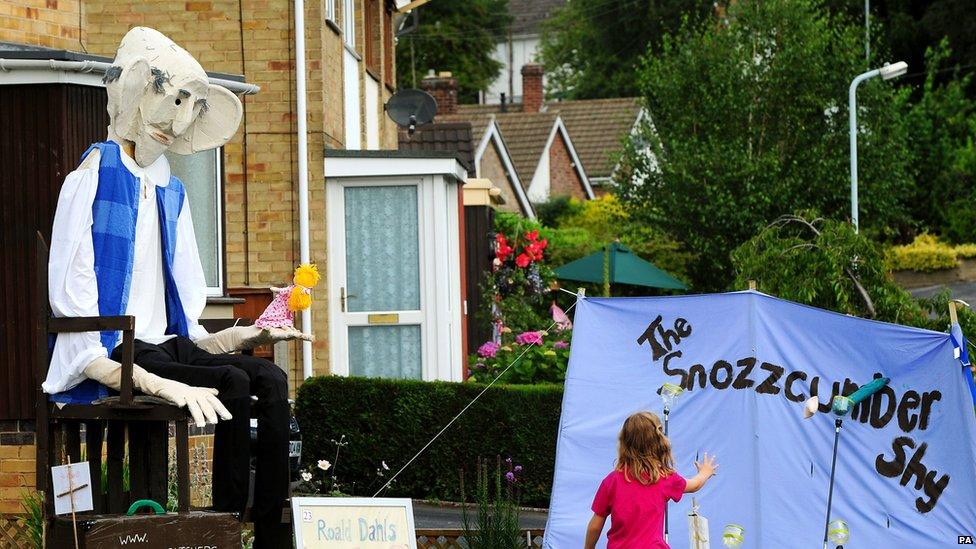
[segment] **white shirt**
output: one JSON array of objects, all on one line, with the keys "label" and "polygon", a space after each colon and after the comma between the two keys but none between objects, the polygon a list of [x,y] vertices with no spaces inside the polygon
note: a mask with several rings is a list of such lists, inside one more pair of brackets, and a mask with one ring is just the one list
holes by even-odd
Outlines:
[{"label": "white shirt", "polygon": [[[49,267],[49,296],[53,315],[62,317],[99,316],[91,228],[93,223],[92,206],[98,185],[99,152],[95,150],[83,161],[81,166],[67,176],[60,193],[52,232]],[[160,343],[172,337],[164,334],[167,326],[161,238],[155,188],[169,185],[170,169],[163,155],[147,168],[142,168],[120,148],[123,165],[141,182],[141,188],[135,239],[135,257],[126,314],[135,317],[135,338],[151,343]],[[208,334],[197,322],[206,304],[206,282],[196,243],[188,202],[185,197],[178,221],[173,274],[186,317],[190,337],[195,340]],[[43,391],[51,394],[71,389],[86,378],[84,370],[94,359],[107,356],[97,332],[58,335]]]}]

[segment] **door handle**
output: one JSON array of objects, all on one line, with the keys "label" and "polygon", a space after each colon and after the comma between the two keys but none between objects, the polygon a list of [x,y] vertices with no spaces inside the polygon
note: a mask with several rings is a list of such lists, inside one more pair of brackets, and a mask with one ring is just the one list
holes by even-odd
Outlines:
[{"label": "door handle", "polygon": [[340,287],[340,300],[341,312],[347,312],[347,298],[349,299],[357,297],[355,294],[349,294],[347,295],[345,287]]}]

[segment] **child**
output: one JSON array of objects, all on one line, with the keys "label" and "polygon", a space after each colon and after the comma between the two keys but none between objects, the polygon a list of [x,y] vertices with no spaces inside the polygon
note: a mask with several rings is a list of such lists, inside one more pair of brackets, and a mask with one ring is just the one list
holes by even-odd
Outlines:
[{"label": "child", "polygon": [[683,493],[697,492],[715,472],[718,466],[712,457],[705,454],[701,463],[695,462],[698,473],[687,481],[674,470],[674,461],[669,440],[665,437],[660,419],[651,412],[639,412],[630,416],[625,422],[619,436],[617,467],[602,481],[592,504],[593,516],[587,528],[585,549],[594,549],[604,527],[607,516],[612,516],[607,549],[670,549],[663,537],[666,500],[680,501]]}]

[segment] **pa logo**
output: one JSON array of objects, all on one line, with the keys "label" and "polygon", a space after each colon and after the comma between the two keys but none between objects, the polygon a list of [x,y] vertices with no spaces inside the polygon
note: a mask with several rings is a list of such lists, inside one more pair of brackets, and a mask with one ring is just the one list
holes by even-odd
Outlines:
[{"label": "pa logo", "polygon": [[974,545],[974,540],[973,536],[969,535],[959,535],[957,543],[961,545]]}]

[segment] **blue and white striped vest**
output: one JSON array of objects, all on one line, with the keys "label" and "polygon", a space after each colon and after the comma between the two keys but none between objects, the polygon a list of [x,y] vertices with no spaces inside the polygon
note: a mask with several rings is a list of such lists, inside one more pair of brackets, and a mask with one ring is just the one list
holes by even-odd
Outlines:
[{"label": "blue and white striped vest", "polygon": [[[136,226],[140,196],[140,181],[123,165],[119,145],[110,141],[93,144],[84,154],[83,159],[94,149],[98,148],[100,155],[98,188],[92,206],[93,217],[92,236],[99,316],[123,316],[127,308],[134,260]],[[173,273],[178,220],[184,202],[185,188],[178,178],[171,176],[167,187],[156,186],[156,198],[160,224],[167,321],[166,335],[188,336],[187,322]],[[72,389],[52,396],[51,401],[69,403],[88,403],[108,395],[108,388],[90,379]],[[110,356],[119,339],[119,331],[103,331],[100,336],[101,342]]]}]

